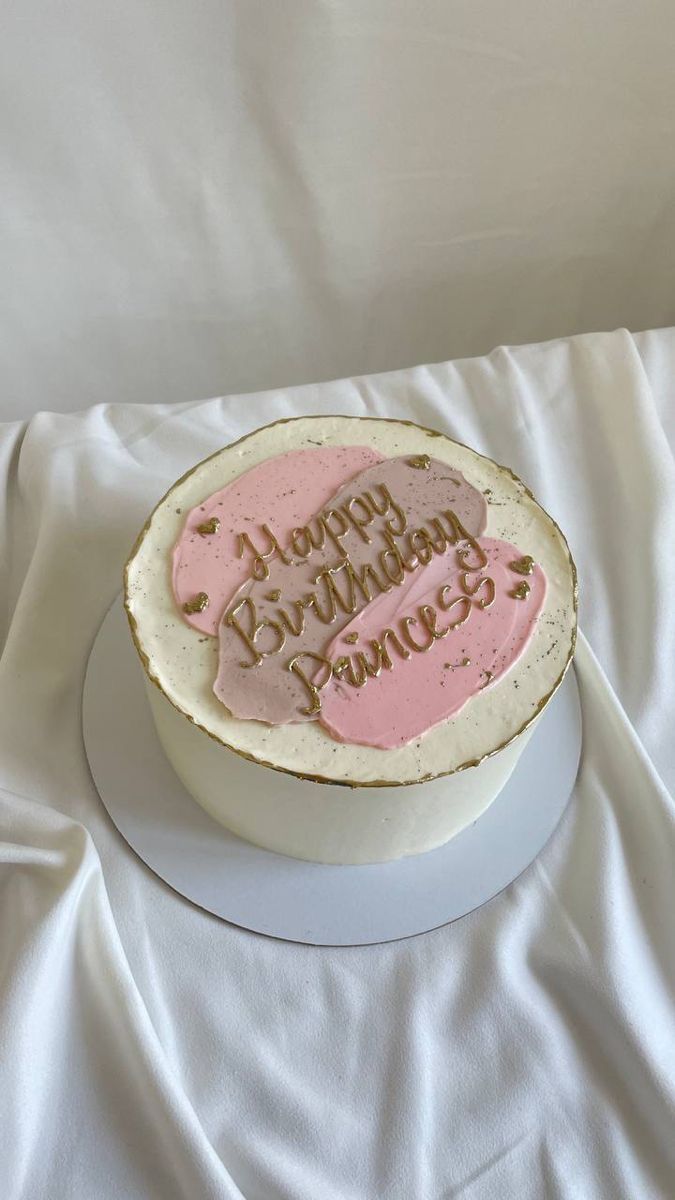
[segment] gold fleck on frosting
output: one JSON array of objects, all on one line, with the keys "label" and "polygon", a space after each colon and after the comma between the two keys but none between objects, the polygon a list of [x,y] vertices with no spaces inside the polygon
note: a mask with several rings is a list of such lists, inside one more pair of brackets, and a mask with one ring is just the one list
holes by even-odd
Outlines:
[{"label": "gold fleck on frosting", "polygon": [[359,634],[355,631],[346,635],[344,639],[347,643],[354,644],[359,640]]},{"label": "gold fleck on frosting", "polygon": [[220,521],[218,517],[215,516],[200,524],[196,528],[201,537],[217,534],[220,529]]},{"label": "gold fleck on frosting", "polygon": [[526,555],[521,558],[513,561],[509,563],[509,568],[513,571],[521,575],[529,575],[533,573],[534,564],[534,560],[530,555]]},{"label": "gold fleck on frosting", "polygon": [[204,591],[197,593],[195,597],[183,605],[183,611],[187,613],[199,613],[204,611],[209,605],[209,595]]},{"label": "gold fleck on frosting", "polygon": [[281,596],[281,589],[274,589],[267,593],[265,598],[271,602],[275,602],[279,600]]},{"label": "gold fleck on frosting", "polygon": [[424,470],[428,470],[430,466],[430,456],[426,454],[422,454],[411,458],[407,460],[407,464],[412,468]]},{"label": "gold fleck on frosting", "polygon": [[526,599],[530,591],[530,586],[527,582],[523,581],[516,586],[510,594],[515,598],[522,600]]}]

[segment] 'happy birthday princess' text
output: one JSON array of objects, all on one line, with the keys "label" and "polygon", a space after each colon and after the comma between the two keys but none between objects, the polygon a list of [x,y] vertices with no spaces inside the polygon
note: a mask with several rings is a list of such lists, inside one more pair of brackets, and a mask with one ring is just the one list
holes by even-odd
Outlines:
[{"label": "'happy birthday princess' text", "polygon": [[[305,564],[315,550],[334,549],[338,556],[335,562],[322,567],[313,579],[314,589],[295,599],[285,600],[278,588],[264,598],[279,604],[263,614],[253,595],[245,595],[227,610],[222,621],[238,635],[249,656],[239,665],[251,669],[282,653],[289,638],[298,639],[305,633],[308,613],[325,626],[333,625],[342,614],[350,618],[378,595],[402,585],[406,577],[455,546],[461,594],[451,595],[448,585],[439,586],[435,606],[426,603],[417,609],[418,616],[404,616],[397,622],[398,632],[392,628],[383,629],[378,638],[368,639],[370,658],[362,650],[331,661],[325,655],[301,648],[283,664],[302,683],[310,702],[301,712],[314,716],[321,708],[320,693],[334,677],[356,688],[394,666],[391,650],[403,661],[413,653],[425,652],[469,618],[473,604],[487,609],[495,599],[494,580],[479,574],[489,561],[484,550],[449,507],[420,526],[409,530],[406,514],[383,484],[319,514],[313,521],[292,531],[288,549],[284,549],[266,523],[261,528],[267,544],[261,549],[246,532],[238,536],[239,555],[252,554],[252,579],[259,582],[270,578],[269,562],[276,558],[288,566]],[[372,560],[360,565],[354,563],[344,542],[355,537],[373,547]],[[438,611],[457,610],[449,624],[440,626]],[[421,624],[424,640],[415,638],[410,628]]]}]

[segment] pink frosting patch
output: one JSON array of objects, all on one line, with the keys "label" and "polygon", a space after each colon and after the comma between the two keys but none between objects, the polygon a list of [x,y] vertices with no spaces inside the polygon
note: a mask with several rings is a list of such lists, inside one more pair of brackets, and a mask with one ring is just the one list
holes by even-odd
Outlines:
[{"label": "pink frosting patch", "polygon": [[[404,661],[390,645],[389,653],[393,666],[359,688],[333,680],[323,693],[319,720],[336,740],[388,749],[401,747],[458,712],[470,698],[486,687],[491,687],[507,673],[526,648],[545,598],[547,578],[537,565],[526,579],[529,590],[522,600],[513,593],[524,580],[508,566],[523,553],[508,542],[483,537],[479,540],[489,559],[483,571],[469,574],[464,581],[472,591],[480,579],[489,575],[495,584],[494,601],[483,609],[479,602],[491,598],[489,585],[483,584],[468,601],[460,581],[462,573],[454,549],[435,559],[420,573],[392,592],[378,597],[341,630],[325,652],[332,661],[362,651],[370,662],[375,658],[369,638],[381,639],[384,628],[393,628],[403,642],[401,622],[404,616],[416,618],[410,632],[419,645],[426,645],[431,638],[421,619],[421,605],[432,605],[438,614],[437,631],[443,631],[470,609],[468,619],[434,642],[427,652],[413,653]],[[464,601],[445,611],[440,600],[447,606],[455,597],[465,596]],[[349,634],[359,634],[357,643],[345,641]]]},{"label": "pink frosting patch", "polygon": [[[173,589],[176,602],[187,622],[203,633],[216,636],[220,619],[230,597],[251,575],[251,556],[238,557],[238,534],[248,532],[255,538],[264,522],[286,547],[291,529],[304,525],[325,506],[336,491],[364,469],[382,461],[384,457],[372,448],[361,446],[340,446],[291,451],[268,460],[249,470],[189,512],[181,535],[173,551]],[[202,592],[209,596],[209,605],[201,612],[183,613],[183,605]],[[221,525],[216,533],[199,534],[196,527],[207,523],[215,517]]]}]

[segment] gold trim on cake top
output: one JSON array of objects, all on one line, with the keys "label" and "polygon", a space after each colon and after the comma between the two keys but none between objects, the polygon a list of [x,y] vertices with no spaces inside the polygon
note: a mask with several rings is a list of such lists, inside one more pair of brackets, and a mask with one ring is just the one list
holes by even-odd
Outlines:
[{"label": "gold trim on cake top", "polygon": [[[512,469],[496,462],[467,445],[440,432],[405,419],[330,414],[282,418],[259,428],[224,446],[194,465],[179,478],[158,501],[139,532],[124,567],[124,605],[133,642],[148,680],[159,690],[172,707],[215,742],[252,763],[311,782],[352,788],[403,787],[413,786],[455,774],[478,765],[505,749],[525,732],[541,713],[560,687],[573,659],[578,632],[578,578],[576,566],[566,538],[559,526]],[[428,438],[439,438],[469,451],[490,464],[517,484],[528,498],[534,502],[558,533],[566,552],[571,574],[573,623],[568,654],[561,670],[551,689],[540,699],[529,716],[515,732],[481,756],[464,762],[446,771],[436,771],[408,780],[380,779],[374,780],[342,779],[297,770],[260,758],[223,739],[197,720],[168,694],[152,668],[149,656],[143,646],[137,621],[132,609],[129,578],[131,567],[157,513],[181,485],[193,474],[226,450],[239,446],[265,430],[300,421],[324,421],[333,419],[342,419],[396,424],[414,429]],[[530,565],[521,560],[510,566],[520,574],[530,573],[522,568]],[[303,443],[317,444],[310,439],[304,438]],[[427,456],[419,454],[416,458],[420,462]],[[523,588],[520,594],[524,599],[527,594]]]}]

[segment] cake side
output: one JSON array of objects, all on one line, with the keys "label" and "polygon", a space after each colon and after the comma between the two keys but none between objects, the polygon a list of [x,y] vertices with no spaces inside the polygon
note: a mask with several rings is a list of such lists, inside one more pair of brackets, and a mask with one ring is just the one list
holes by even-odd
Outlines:
[{"label": "cake side", "polygon": [[[513,739],[532,721],[560,682],[573,652],[576,627],[576,587],[574,567],[563,535],[519,480],[508,470],[444,436],[404,422],[374,418],[315,417],[293,419],[265,427],[200,464],[172,488],[150,518],[127,564],[125,601],[135,640],[149,675],[175,707],[217,740],[256,762],[308,778],[361,786],[408,784],[457,771],[492,754]],[[171,586],[171,554],[183,526],[186,513],[230,481],[278,454],[314,446],[367,446],[386,459],[404,455],[430,455],[458,471],[487,498],[487,536],[512,543],[532,557],[547,577],[546,597],[529,646],[500,682],[473,697],[463,710],[407,745],[385,750],[335,741],[315,724],[271,726],[232,717],[211,691],[217,667],[217,642],[186,625],[174,601]],[[403,671],[398,685],[406,687]]]}]

